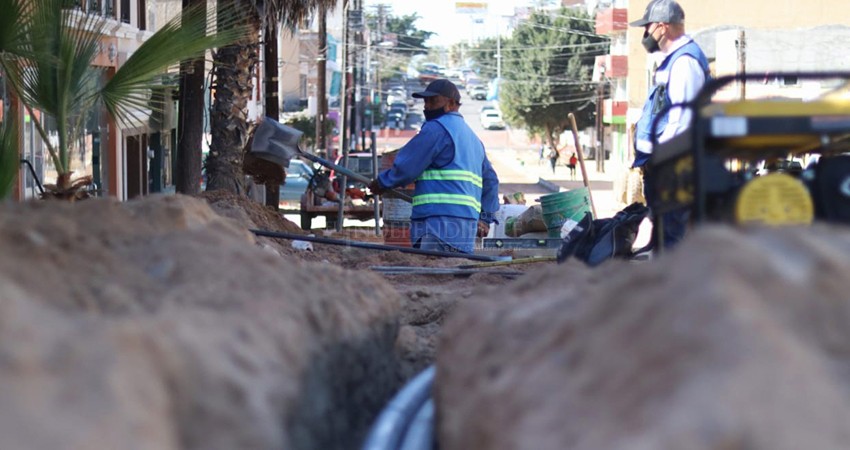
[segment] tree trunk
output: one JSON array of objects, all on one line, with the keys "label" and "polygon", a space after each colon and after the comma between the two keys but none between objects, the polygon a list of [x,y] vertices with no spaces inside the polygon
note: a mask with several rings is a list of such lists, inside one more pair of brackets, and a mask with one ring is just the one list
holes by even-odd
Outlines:
[{"label": "tree trunk", "polygon": [[[178,132],[178,138],[176,158],[175,185],[177,192],[190,195],[199,193],[201,180],[204,104],[204,57],[192,61],[188,61],[181,64],[181,74],[179,91]],[[182,0],[183,10],[200,5],[206,5],[206,0]]]},{"label": "tree trunk", "polygon": [[226,190],[238,195],[244,194],[243,152],[248,138],[247,106],[252,94],[254,70],[258,60],[259,30],[259,18],[254,8],[241,8],[250,29],[246,38],[233,45],[222,48],[214,54],[215,95],[211,115],[211,125],[212,137],[210,151],[205,164],[208,179],[207,190]]}]

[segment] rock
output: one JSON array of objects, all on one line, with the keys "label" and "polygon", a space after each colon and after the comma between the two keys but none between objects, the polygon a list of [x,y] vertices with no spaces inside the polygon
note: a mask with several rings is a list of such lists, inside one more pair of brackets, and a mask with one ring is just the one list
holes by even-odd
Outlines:
[{"label": "rock", "polygon": [[282,258],[263,249],[246,229],[212,211],[205,201],[182,196],[151,197],[125,203],[98,199],[73,204],[38,202],[0,206],[0,343],[0,448],[257,449],[280,448],[309,449],[352,448],[364,437],[369,425],[401,381],[395,347],[401,312],[399,294],[378,275]]},{"label": "rock", "polygon": [[460,304],[447,320],[437,351],[436,398],[440,449],[752,449],[847,448],[850,438],[850,296],[850,231],[819,225],[810,228],[740,231],[724,227],[708,227],[695,231],[677,250],[645,265],[614,261],[592,271],[572,263],[536,271],[503,288],[499,297],[476,297]]}]

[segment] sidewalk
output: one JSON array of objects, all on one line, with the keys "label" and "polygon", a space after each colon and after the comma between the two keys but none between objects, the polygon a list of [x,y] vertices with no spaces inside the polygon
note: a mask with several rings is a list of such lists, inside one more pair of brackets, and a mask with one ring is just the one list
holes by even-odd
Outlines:
[{"label": "sidewalk", "polygon": [[[575,176],[571,177],[569,169],[564,163],[569,160],[569,155],[562,155],[553,173],[550,162],[546,157],[541,161],[537,150],[526,147],[526,149],[516,148],[517,158],[529,174],[539,178],[539,184],[554,192],[560,190],[579,188],[584,186],[580,163],[576,168]],[[626,206],[615,200],[613,187],[615,174],[620,170],[607,163],[605,172],[596,171],[596,160],[589,160],[584,163],[590,187],[591,195],[599,218],[610,217]]]}]

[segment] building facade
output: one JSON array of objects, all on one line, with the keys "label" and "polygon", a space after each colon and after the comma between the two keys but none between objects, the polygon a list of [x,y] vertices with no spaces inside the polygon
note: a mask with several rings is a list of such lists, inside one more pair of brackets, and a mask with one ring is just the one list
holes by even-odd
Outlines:
[{"label": "building facade", "polygon": [[[744,7],[739,1],[723,0],[708,2],[696,0],[678,0],[686,14],[686,30],[701,46],[709,58],[714,76],[733,74],[743,70],[749,73],[767,73],[783,71],[809,71],[850,70],[848,54],[846,17],[850,17],[850,3],[842,0],[816,0],[808,2],[789,0],[749,0]],[[648,92],[651,76],[658,63],[657,56],[647,54],[640,43],[644,29],[629,27],[628,23],[641,17],[650,0],[588,0],[588,8],[596,11],[596,32],[611,38],[609,54],[597,58],[595,79],[608,86],[603,111],[603,121],[607,127],[605,147],[611,152],[609,169],[626,168],[633,158],[630,130],[637,121]],[[777,96],[803,96],[822,91],[825,86],[814,86],[789,78],[768,77],[764,82],[749,82],[743,90],[740,85],[731,86],[717,96],[717,100],[739,98],[742,91],[748,98]]]},{"label": "building facade", "polygon": [[[170,100],[162,112],[153,113],[149,110],[140,111],[133,123],[119,125],[102,110],[93,112],[85,121],[83,140],[72,147],[71,162],[74,177],[92,176],[94,194],[125,200],[154,191],[164,190],[171,182],[175,127],[174,102]],[[181,3],[176,1],[126,0],[109,0],[105,1],[83,0],[77,6],[81,11],[101,16],[106,21],[105,32],[93,65],[103,69],[99,83],[105,83],[126,60],[156,29],[158,23],[163,24],[181,11]],[[38,111],[29,112],[22,108],[17,108],[20,130],[22,164],[13,198],[19,200],[38,198],[41,184],[55,182],[57,174],[45,146],[34,125],[34,119],[44,119]],[[49,139],[58,141],[56,124],[46,120],[45,125]],[[10,104],[3,89],[4,107]]]}]

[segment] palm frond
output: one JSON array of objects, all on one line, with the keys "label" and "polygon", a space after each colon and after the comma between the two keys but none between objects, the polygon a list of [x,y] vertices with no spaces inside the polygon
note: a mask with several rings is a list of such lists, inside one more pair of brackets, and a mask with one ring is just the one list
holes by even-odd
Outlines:
[{"label": "palm frond", "polygon": [[90,65],[98,53],[98,45],[105,23],[101,17],[73,10],[71,0],[34,0],[29,19],[23,19],[27,24],[27,35],[29,39],[29,53],[26,58],[18,59],[12,83],[27,106],[41,111],[56,120],[59,142],[56,149],[49,148],[54,160],[58,162],[60,172],[67,168],[69,161],[68,144],[72,142],[76,127],[82,117],[86,117],[95,103],[100,69]]},{"label": "palm frond", "polygon": [[159,106],[151,104],[150,94],[153,90],[160,89],[166,85],[165,71],[174,67],[181,61],[202,57],[205,50],[233,43],[246,34],[246,27],[238,25],[238,15],[233,13],[226,8],[219,10],[220,18],[217,25],[218,31],[214,33],[207,33],[215,24],[202,6],[191,8],[167,23],[137,49],[101,90],[101,97],[107,110],[120,122],[125,124],[132,122],[132,114],[135,110]]},{"label": "palm frond", "polygon": [[0,124],[0,200],[6,198],[11,191],[20,165],[19,163],[17,123],[12,116],[7,116]]},{"label": "palm frond", "polygon": [[29,47],[27,35],[27,23],[26,18],[31,16],[32,3],[25,0],[0,0],[0,9],[3,13],[0,16],[0,58],[6,58],[14,56],[25,56]]}]

